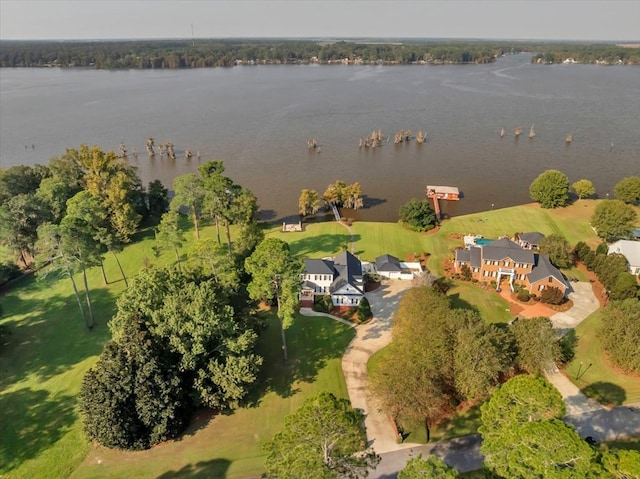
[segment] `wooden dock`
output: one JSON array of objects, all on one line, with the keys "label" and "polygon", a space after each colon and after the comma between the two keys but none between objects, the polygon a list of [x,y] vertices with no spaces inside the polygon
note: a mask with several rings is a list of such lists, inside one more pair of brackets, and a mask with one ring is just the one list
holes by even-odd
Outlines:
[{"label": "wooden dock", "polygon": [[439,200],[443,199],[451,201],[458,201],[460,197],[459,189],[457,187],[447,186],[439,186],[427,185],[426,190],[426,197],[432,199],[437,220],[441,220],[441,212],[439,204]]}]

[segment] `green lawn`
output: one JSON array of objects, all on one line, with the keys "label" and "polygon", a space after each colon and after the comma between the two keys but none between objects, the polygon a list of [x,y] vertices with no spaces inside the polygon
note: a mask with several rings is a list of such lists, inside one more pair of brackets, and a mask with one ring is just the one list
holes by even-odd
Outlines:
[{"label": "green lawn", "polygon": [[[0,295],[0,303],[3,313],[0,323],[10,334],[5,344],[0,345],[0,431],[0,475],[11,471],[11,478],[66,477],[84,460],[89,448],[76,411],[76,398],[84,374],[95,362],[110,334],[106,324],[115,311],[115,300],[125,287],[113,255],[106,255],[105,268],[109,285],[104,285],[99,268],[89,269],[88,278],[97,324],[92,332],[87,331],[81,318],[69,278],[52,277],[36,280],[33,276],[25,277]],[[175,254],[167,252],[156,258],[151,250],[155,243],[152,230],[148,229],[137,233],[133,242],[118,256],[128,277],[132,277],[145,265],[166,265],[175,262]],[[186,231],[186,243],[180,252],[184,260],[193,240],[193,232]],[[202,235],[213,237],[213,227],[204,227]],[[76,274],[76,283],[82,284],[81,276]]]},{"label": "green lawn", "polygon": [[613,368],[603,354],[601,344],[597,336],[597,330],[602,326],[602,315],[601,311],[596,311],[580,324],[575,330],[578,342],[573,360],[565,369],[567,376],[586,394],[604,404],[612,404],[616,405],[640,402],[640,377],[625,375],[620,370]]},{"label": "green lawn", "polygon": [[454,308],[471,309],[478,311],[485,321],[489,323],[504,323],[514,319],[510,312],[509,303],[495,292],[485,290],[477,285],[465,283],[454,283],[454,285],[447,294],[450,298]]},{"label": "green lawn", "polygon": [[274,227],[265,231],[267,237],[274,237],[279,238],[288,243],[293,254],[303,257],[311,257],[320,258],[328,256],[335,256],[345,249],[349,244],[349,234],[347,228],[334,221],[330,222],[314,223],[306,225],[304,231],[283,233],[280,227]]},{"label": "green lawn", "polygon": [[256,477],[264,472],[264,456],[261,446],[282,427],[284,417],[297,409],[306,397],[320,391],[330,391],[339,397],[348,398],[340,362],[344,350],[356,333],[353,329],[326,317],[311,318],[299,316],[287,331],[290,360],[288,367],[283,365],[280,347],[280,336],[278,322],[271,316],[269,327],[260,340],[260,352],[266,359],[259,393],[250,397],[247,405],[228,415],[216,415],[202,411],[201,416],[180,439],[157,446],[148,451],[136,452],[115,451],[100,447],[92,448],[87,458],[71,477],[76,478],[109,478],[132,477],[141,478],[172,477],[233,478]]}]

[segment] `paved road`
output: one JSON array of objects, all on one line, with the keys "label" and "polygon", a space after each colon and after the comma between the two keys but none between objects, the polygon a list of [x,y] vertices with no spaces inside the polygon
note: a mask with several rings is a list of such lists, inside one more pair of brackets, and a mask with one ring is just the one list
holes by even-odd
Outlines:
[{"label": "paved road", "polygon": [[476,470],[481,468],[484,459],[480,452],[481,436],[476,434],[445,441],[423,445],[415,445],[409,448],[380,454],[382,460],[374,471],[370,471],[369,478],[374,479],[391,479],[397,477],[397,472],[404,468],[408,460],[421,454],[424,458],[432,454],[439,456],[448,464],[454,467],[461,472]]}]

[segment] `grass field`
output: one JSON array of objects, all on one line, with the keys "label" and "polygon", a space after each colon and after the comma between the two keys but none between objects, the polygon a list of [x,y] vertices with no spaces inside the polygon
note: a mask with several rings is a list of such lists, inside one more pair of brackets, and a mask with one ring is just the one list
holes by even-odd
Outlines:
[{"label": "grass field", "polygon": [[[25,278],[0,296],[3,315],[0,322],[12,334],[0,347],[0,473],[15,478],[50,477],[84,477],[121,476],[125,470],[137,471],[144,476],[216,476],[220,470],[228,477],[240,477],[261,472],[260,443],[280,426],[283,416],[295,408],[305,396],[320,388],[332,388],[336,394],[344,395],[337,351],[351,333],[330,322],[321,331],[301,329],[298,336],[293,329],[290,334],[293,344],[299,338],[298,361],[293,368],[302,367],[309,357],[328,355],[316,368],[318,374],[291,380],[300,372],[278,371],[274,363],[265,377],[269,390],[254,405],[232,415],[202,419],[179,441],[144,452],[126,454],[94,448],[86,442],[75,407],[75,398],[86,370],[93,365],[110,335],[106,325],[114,310],[116,297],[125,289],[115,262],[108,254],[104,263],[109,284],[103,286],[99,268],[90,269],[88,278],[97,318],[97,328],[87,333],[79,314],[69,279],[50,278],[44,281]],[[564,209],[547,210],[531,205],[492,211],[446,220],[437,234],[420,234],[405,230],[393,223],[354,223],[355,252],[364,260],[372,260],[380,254],[389,253],[404,259],[408,253],[427,252],[431,254],[428,266],[437,274],[442,274],[442,262],[462,241],[453,236],[471,233],[491,238],[520,231],[536,231],[563,234],[572,244],[583,239],[593,246],[599,242],[587,223],[597,201],[582,200]],[[289,242],[293,252],[304,257],[334,256],[349,244],[347,229],[333,222],[308,225],[303,233],[281,233],[278,226],[265,232]],[[156,258],[153,253],[153,231],[144,229],[119,256],[128,277],[133,277],[142,267],[168,265],[174,262],[173,252],[166,252]],[[476,307],[488,321],[505,321],[506,306],[498,297],[467,285],[461,285],[450,291],[460,307]],[[193,242],[193,234],[183,222],[187,241],[179,252],[184,260]],[[285,397],[278,394],[278,378],[291,384],[291,395]],[[214,237],[213,226],[203,226],[202,237]],[[263,346],[269,354],[280,348]],[[238,431],[245,428],[251,432],[242,436]],[[625,400],[640,395],[638,389]]]},{"label": "grass field", "polygon": [[565,371],[568,377],[586,394],[604,404],[611,404],[616,405],[640,402],[640,376],[634,376],[626,375],[611,365],[603,354],[602,346],[597,336],[597,330],[602,326],[602,315],[601,311],[596,311],[574,329],[578,340],[573,361],[566,367]]},{"label": "grass field", "polygon": [[87,458],[70,477],[77,478],[117,478],[126,477],[147,478],[164,477],[239,478],[260,476],[264,471],[264,456],[261,446],[281,428],[285,417],[299,407],[306,397],[320,391],[329,391],[340,397],[348,397],[341,367],[341,358],[345,348],[355,334],[353,329],[327,318],[311,318],[299,316],[287,332],[290,360],[289,366],[283,366],[278,323],[272,315],[269,329],[261,336],[259,351],[266,360],[261,382],[260,392],[250,397],[247,405],[228,415],[213,415],[206,411],[201,411],[200,416],[181,438],[155,447],[148,451],[134,452],[115,451],[100,447],[92,447]]}]

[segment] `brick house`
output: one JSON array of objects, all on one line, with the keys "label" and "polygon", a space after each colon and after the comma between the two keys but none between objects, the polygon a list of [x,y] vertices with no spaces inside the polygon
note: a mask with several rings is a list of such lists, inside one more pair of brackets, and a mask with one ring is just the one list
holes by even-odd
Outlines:
[{"label": "brick house", "polygon": [[539,295],[544,288],[552,286],[556,287],[566,294],[569,285],[559,270],[552,265],[547,255],[538,254],[529,249],[524,248],[509,239],[500,239],[484,245],[456,250],[454,266],[457,273],[461,273],[464,265],[468,266],[471,271],[472,278],[482,282],[496,281],[498,288],[505,279],[513,292],[515,284],[526,288],[533,294]]},{"label": "brick house", "polygon": [[346,251],[332,259],[305,259],[305,270],[302,276],[303,283],[300,294],[301,307],[311,307],[316,296],[330,295],[334,306],[341,306],[350,307],[357,306],[364,295],[362,265],[359,259],[349,252]]}]

